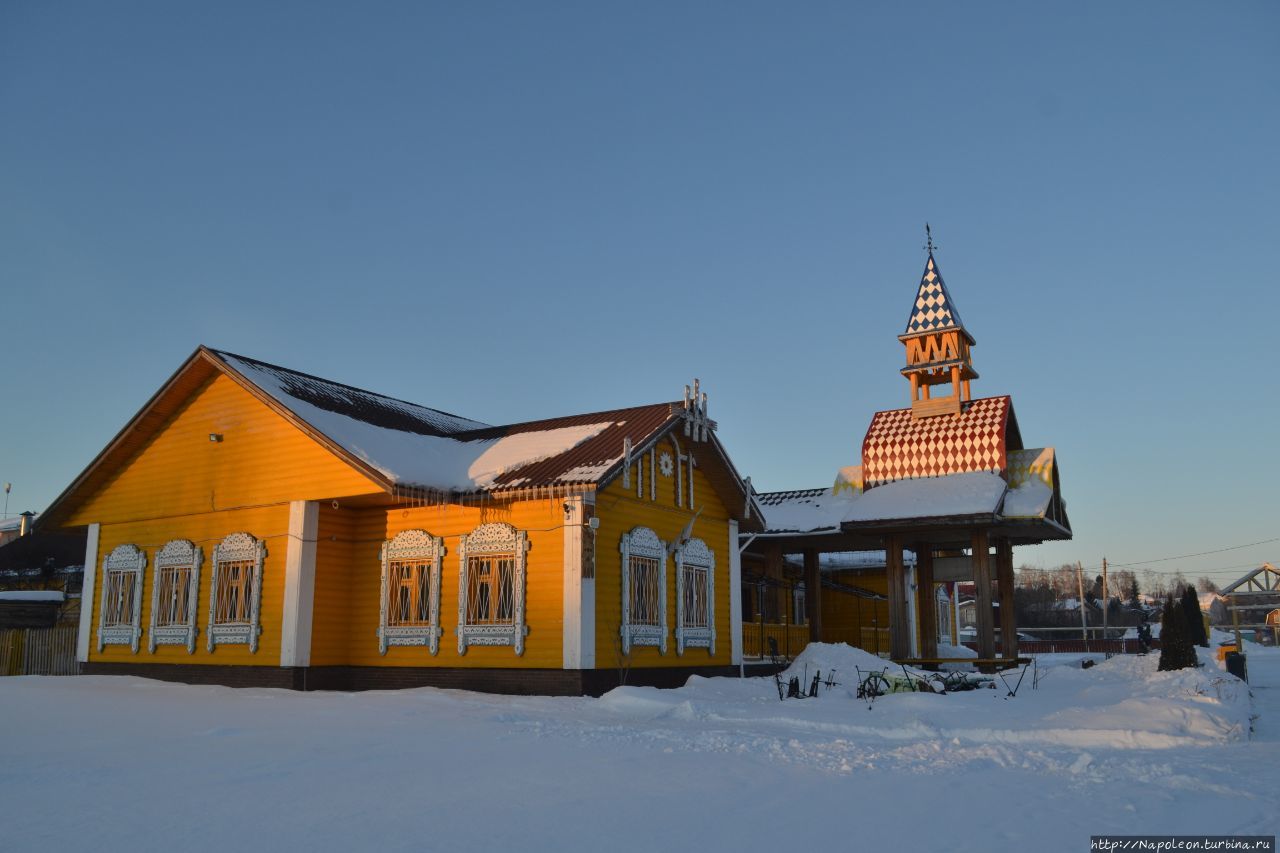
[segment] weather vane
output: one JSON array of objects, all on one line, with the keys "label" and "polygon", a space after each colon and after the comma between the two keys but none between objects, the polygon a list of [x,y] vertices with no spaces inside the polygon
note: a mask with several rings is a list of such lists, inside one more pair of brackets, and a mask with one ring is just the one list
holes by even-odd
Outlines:
[{"label": "weather vane", "polygon": [[930,255],[933,253],[934,249],[938,248],[932,241],[931,229],[929,223],[926,222],[927,245],[924,247]]}]

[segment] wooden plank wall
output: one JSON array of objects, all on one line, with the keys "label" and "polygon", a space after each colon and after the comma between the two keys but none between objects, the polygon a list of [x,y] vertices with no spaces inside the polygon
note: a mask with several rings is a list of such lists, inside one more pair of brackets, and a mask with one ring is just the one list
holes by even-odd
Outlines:
[{"label": "wooden plank wall", "polygon": [[[823,588],[822,603],[824,619],[822,641],[832,643],[846,643],[873,653],[889,651],[889,602],[863,598],[832,588]],[[836,583],[859,587],[876,593],[887,594],[888,582],[886,571],[875,571],[830,572],[827,577]]]},{"label": "wooden plank wall", "polygon": [[[650,467],[646,456],[636,464],[643,467],[643,495],[637,495],[636,465],[628,487],[620,477],[604,489],[597,497],[596,514],[601,520],[596,536],[596,667],[609,670],[620,666],[621,582],[621,537],[637,525],[652,528],[664,542],[673,542],[697,510],[689,508],[686,470],[682,506],[676,506],[676,478],[657,475],[657,500],[650,500]],[[692,534],[703,539],[715,554],[715,592],[716,654],[712,657],[705,648],[687,649],[682,657],[676,654],[675,631],[676,621],[675,558],[667,560],[668,652],[662,656],[656,647],[634,647],[630,657],[631,667],[728,665],[731,655],[729,584],[729,549],[738,545],[729,541],[728,512],[706,477],[694,468],[694,501],[700,512]],[[662,443],[658,450],[676,453],[670,444]],[[699,446],[694,444],[693,451],[696,458]]]},{"label": "wooden plank wall", "polygon": [[[375,484],[275,413],[225,375],[219,375],[200,389],[130,461],[96,494],[87,499],[71,516],[68,525],[103,524],[150,518],[161,518],[308,499],[327,499],[378,491]],[[210,441],[209,434],[222,435],[222,441]]]},{"label": "wooden plank wall", "polygon": [[[279,665],[285,555],[288,544],[289,504],[277,505],[102,526],[96,563],[100,575],[103,557],[119,544],[133,544],[146,552],[148,560],[142,593],[141,622],[144,632],[139,651],[135,656],[128,645],[107,645],[100,653],[97,649],[97,633],[101,607],[100,584],[94,594],[92,621],[93,638],[90,644],[89,659],[95,662],[139,662],[152,661],[177,664],[234,664]],[[266,542],[267,555],[264,563],[260,619],[262,630],[257,653],[250,653],[248,646],[221,645],[211,653],[206,650],[206,631],[211,588],[213,547],[229,534],[242,531]],[[198,633],[195,654],[189,654],[185,646],[159,645],[154,653],[148,651],[146,630],[150,622],[155,553],[170,539],[189,539],[203,549],[204,559],[201,569],[197,614]]]},{"label": "wooden plank wall", "polygon": [[[481,506],[444,505],[440,506],[322,510],[318,538],[315,620],[313,624],[313,665],[457,667],[560,668],[562,664],[563,535],[563,499],[500,502]],[[488,522],[505,522],[527,532],[531,547],[526,556],[526,620],[529,630],[521,657],[509,646],[483,647],[472,645],[463,656],[458,653],[456,629],[461,571],[459,537]],[[380,655],[377,634],[380,615],[380,552],[383,542],[408,529],[420,529],[446,540],[441,580],[440,622],[443,629],[438,655],[432,656],[426,647],[408,646],[392,647]],[[340,649],[326,637],[344,638],[346,648]]]}]

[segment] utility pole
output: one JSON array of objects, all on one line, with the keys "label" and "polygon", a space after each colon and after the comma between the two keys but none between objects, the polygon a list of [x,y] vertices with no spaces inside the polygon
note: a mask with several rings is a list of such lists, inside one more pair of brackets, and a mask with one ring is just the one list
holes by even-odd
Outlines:
[{"label": "utility pole", "polygon": [[1107,559],[1104,557],[1102,561],[1102,576],[1103,582],[1102,586],[1103,598],[1103,638],[1105,641],[1108,637],[1108,616],[1110,597],[1109,599],[1108,578],[1108,568]]},{"label": "utility pole", "polygon": [[1082,638],[1084,642],[1086,653],[1088,650],[1087,617],[1083,592],[1082,565],[1078,560],[1077,565],[1077,571],[1078,591],[1079,595],[1078,602],[1081,616],[1082,630]]},{"label": "utility pole", "polygon": [[7,481],[4,485],[5,500],[4,503],[4,518],[8,518],[8,513],[7,511],[9,496],[11,490],[12,484]]}]

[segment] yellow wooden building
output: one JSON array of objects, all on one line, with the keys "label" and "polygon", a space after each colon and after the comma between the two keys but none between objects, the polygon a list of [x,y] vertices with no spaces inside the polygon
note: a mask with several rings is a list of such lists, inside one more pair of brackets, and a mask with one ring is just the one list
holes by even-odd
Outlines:
[{"label": "yellow wooden building", "polygon": [[40,528],[87,528],[83,606],[77,652],[83,672],[137,674],[186,682],[344,689],[430,684],[510,692],[597,693],[621,683],[676,684],[692,673],[723,674],[742,660],[738,534],[762,529],[760,509],[723,449],[696,384],[680,401],[504,426],[492,426],[236,355],[200,347],[41,517]]}]

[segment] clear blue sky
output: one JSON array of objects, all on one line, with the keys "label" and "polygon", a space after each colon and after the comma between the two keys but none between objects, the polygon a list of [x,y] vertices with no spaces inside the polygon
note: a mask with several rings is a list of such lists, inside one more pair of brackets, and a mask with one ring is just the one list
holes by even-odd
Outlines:
[{"label": "clear blue sky", "polygon": [[[907,404],[901,333],[923,265],[923,222],[933,223],[941,269],[977,344],[975,395],[1012,393],[1025,441],[1057,446],[1076,541],[1019,550],[1020,563],[1136,561],[1280,537],[1277,294],[1280,6],[1270,3],[855,4],[709,3],[7,3],[0,6],[0,278],[4,293],[0,479],[15,483],[9,513],[46,506],[200,342],[496,423],[675,398],[699,375],[734,461],[762,490],[829,485],[838,466],[855,463],[872,412]],[[1280,552],[1279,542],[1153,566],[1226,579]]]}]

